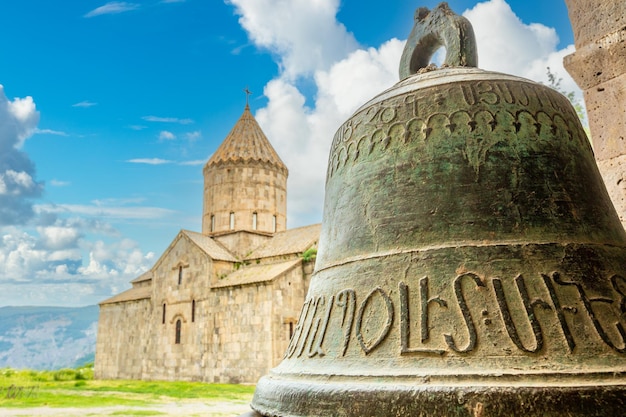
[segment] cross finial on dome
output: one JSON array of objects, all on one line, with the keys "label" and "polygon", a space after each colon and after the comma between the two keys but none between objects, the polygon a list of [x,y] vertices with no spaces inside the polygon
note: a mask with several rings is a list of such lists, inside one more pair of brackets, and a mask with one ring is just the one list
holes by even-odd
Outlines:
[{"label": "cross finial on dome", "polygon": [[246,95],[246,108],[250,107],[249,106],[249,102],[248,104],[249,97],[252,93],[248,88],[246,85],[246,89],[245,87],[244,91]]}]

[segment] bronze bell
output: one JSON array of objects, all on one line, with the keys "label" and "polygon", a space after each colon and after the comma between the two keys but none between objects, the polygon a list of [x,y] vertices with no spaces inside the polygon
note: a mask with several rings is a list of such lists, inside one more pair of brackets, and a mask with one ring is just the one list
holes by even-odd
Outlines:
[{"label": "bronze bell", "polygon": [[[298,323],[283,361],[258,383],[251,408],[266,416],[585,416],[625,415],[626,403],[626,236],[597,169],[592,148],[568,99],[552,89],[519,77],[477,69],[474,35],[468,20],[454,15],[445,3],[430,11],[420,7],[401,62],[401,81],[365,104],[339,128],[333,140],[328,167],[322,230],[316,267]],[[432,71],[426,64],[440,44],[447,48],[445,65]]]}]

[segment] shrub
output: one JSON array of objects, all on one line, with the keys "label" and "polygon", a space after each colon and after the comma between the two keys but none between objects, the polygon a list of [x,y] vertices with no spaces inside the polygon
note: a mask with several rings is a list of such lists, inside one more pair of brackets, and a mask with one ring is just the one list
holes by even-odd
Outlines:
[{"label": "shrub", "polygon": [[54,371],[53,377],[54,381],[68,381],[77,379],[76,376],[76,371],[72,369],[61,369],[55,372]]},{"label": "shrub", "polygon": [[76,370],[75,375],[75,379],[78,380],[92,380],[94,375],[93,368],[91,367],[84,367],[86,368],[81,368]]},{"label": "shrub", "polygon": [[313,260],[316,258],[317,250],[316,248],[309,248],[302,254],[302,258],[304,262],[308,262]]}]

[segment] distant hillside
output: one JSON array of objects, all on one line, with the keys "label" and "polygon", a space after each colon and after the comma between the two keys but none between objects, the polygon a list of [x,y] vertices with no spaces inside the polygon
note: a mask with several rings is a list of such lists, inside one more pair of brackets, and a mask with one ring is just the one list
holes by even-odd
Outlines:
[{"label": "distant hillside", "polygon": [[78,366],[94,360],[98,313],[98,305],[78,308],[50,307],[0,307],[0,368],[8,367],[21,369],[25,368],[41,370]]}]

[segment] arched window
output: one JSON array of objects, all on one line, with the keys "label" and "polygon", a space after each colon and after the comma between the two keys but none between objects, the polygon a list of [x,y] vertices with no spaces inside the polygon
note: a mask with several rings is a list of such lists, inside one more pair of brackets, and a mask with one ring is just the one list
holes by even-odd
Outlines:
[{"label": "arched window", "polygon": [[178,285],[181,285],[182,281],[183,272],[183,268],[181,264],[178,269]]},{"label": "arched window", "polygon": [[181,321],[179,318],[176,322],[175,327],[175,344],[180,344],[181,342]]},{"label": "arched window", "polygon": [[195,300],[192,300],[191,313],[191,321],[194,322],[195,322],[195,314],[196,304]]},{"label": "arched window", "polygon": [[252,215],[252,228],[253,230],[257,230],[257,214],[255,211]]},{"label": "arched window", "polygon": [[230,230],[234,230],[235,228],[235,214],[236,213],[232,212],[230,214]]},{"label": "arched window", "polygon": [[289,324],[289,340],[291,340],[293,336],[294,328],[294,323],[290,321],[288,324]]},{"label": "arched window", "polygon": [[272,227],[274,234],[277,230],[277,218],[275,214],[273,217],[273,225]]},{"label": "arched window", "polygon": [[215,231],[215,215],[211,215],[210,222],[211,220],[210,226],[210,230],[211,232]]},{"label": "arched window", "polygon": [[166,318],[166,305],[164,302],[162,312],[162,324],[165,324]]}]

